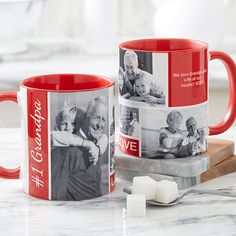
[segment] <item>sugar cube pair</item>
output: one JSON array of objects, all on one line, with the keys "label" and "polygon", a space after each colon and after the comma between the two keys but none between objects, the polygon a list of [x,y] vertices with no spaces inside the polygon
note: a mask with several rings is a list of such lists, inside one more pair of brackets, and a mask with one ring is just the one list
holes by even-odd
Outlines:
[{"label": "sugar cube pair", "polygon": [[133,180],[132,194],[143,194],[146,196],[146,200],[154,200],[163,203],[167,203],[171,202],[177,198],[178,192],[178,187],[176,182],[172,181],[164,180],[157,182],[151,178],[147,176],[137,176],[139,177],[134,177]]},{"label": "sugar cube pair", "polygon": [[146,200],[153,200],[164,203],[168,203],[173,201],[177,198],[178,194],[178,187],[176,183],[172,181],[164,180],[157,182],[151,178],[147,176],[139,176],[133,178],[132,195],[128,195],[127,198],[127,216],[130,217],[136,217],[145,216],[146,214]]}]

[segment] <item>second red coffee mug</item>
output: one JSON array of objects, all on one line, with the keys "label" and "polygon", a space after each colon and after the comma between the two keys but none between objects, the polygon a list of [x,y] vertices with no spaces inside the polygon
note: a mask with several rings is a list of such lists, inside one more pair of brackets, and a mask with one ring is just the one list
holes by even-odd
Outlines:
[{"label": "second red coffee mug", "polygon": [[[187,39],[145,39],[129,41],[120,44],[119,87],[120,123],[120,132],[119,143],[122,151],[135,156],[150,158],[170,158],[183,157],[200,154],[206,151],[207,147],[207,143],[208,129],[210,135],[222,133],[230,127],[235,120],[236,112],[236,67],[233,60],[227,54],[217,51],[208,51],[208,44],[200,41]],[[230,87],[230,96],[226,114],[220,123],[214,126],[208,128],[208,62],[214,59],[218,59],[222,61],[227,70]]]},{"label": "second red coffee mug", "polygon": [[20,82],[20,92],[0,92],[0,102],[10,100],[18,103],[20,108],[21,118],[22,142],[22,156],[18,157],[22,159],[22,164],[20,168],[12,169],[8,169],[0,166],[0,178],[21,178],[25,192],[35,197],[52,200],[80,200],[94,198],[108,193],[114,189],[115,176],[113,151],[114,147],[114,119],[113,115],[114,105],[114,85],[113,81],[105,77],[93,75],[73,74],[56,74],[52,75],[45,75],[29,78]]}]

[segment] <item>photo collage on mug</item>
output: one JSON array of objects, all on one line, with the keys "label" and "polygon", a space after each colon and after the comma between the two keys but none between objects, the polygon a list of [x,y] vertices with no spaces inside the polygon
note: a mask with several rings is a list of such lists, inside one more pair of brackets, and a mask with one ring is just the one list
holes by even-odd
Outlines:
[{"label": "photo collage on mug", "polygon": [[108,108],[113,106],[110,101],[114,98],[109,98],[112,93],[108,90],[101,90],[99,91],[71,93],[51,93],[49,99],[51,114],[50,120],[51,133],[50,137],[51,145],[51,199],[56,200],[78,200],[89,199],[109,193],[109,181],[111,173],[110,168],[112,156],[112,147],[114,132],[114,121],[113,114],[110,114]]},{"label": "photo collage on mug", "polygon": [[[207,121],[207,101],[197,105],[172,107],[168,106],[168,53],[152,53],[120,49],[120,64],[118,82],[120,113],[119,128],[120,126],[120,147],[128,153],[132,155],[155,159],[161,159],[185,157],[199,154],[206,151],[207,143],[206,138],[208,134]],[[126,141],[134,142],[137,148],[136,152],[131,152]]]}]

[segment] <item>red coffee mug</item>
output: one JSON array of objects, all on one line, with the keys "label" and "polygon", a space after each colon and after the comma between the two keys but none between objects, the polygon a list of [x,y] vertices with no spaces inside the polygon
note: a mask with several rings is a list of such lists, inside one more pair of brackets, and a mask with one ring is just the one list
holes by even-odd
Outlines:
[{"label": "red coffee mug", "polygon": [[94,198],[108,193],[114,189],[115,176],[114,167],[113,149],[114,145],[114,119],[113,115],[114,99],[114,85],[113,81],[102,76],[77,74],[55,74],[38,76],[26,79],[21,82],[19,92],[0,92],[0,101],[13,101],[19,104],[21,119],[21,128],[23,137],[22,150],[22,166],[15,169],[8,169],[0,166],[0,178],[14,179],[21,178],[23,182],[24,191],[28,194],[39,198],[53,200],[80,200]]},{"label": "red coffee mug", "polygon": [[119,143],[122,151],[135,156],[150,158],[167,158],[184,157],[192,155],[196,155],[206,151],[207,147],[208,123],[207,125],[208,87],[208,64],[209,60],[220,59],[226,67],[230,85],[230,98],[225,116],[219,124],[209,127],[209,134],[212,135],[221,133],[228,129],[234,122],[236,114],[236,67],[234,61],[226,53],[215,51],[208,52],[208,44],[200,41],[187,39],[144,39],[124,42],[119,45],[120,49],[120,62],[119,77],[118,81],[119,87],[120,121],[120,134]]}]

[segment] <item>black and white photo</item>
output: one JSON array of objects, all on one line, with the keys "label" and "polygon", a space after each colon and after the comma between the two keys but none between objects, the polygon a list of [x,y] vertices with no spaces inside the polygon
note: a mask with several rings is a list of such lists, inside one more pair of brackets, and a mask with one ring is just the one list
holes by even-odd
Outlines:
[{"label": "black and white photo", "polygon": [[110,144],[110,172],[111,174],[115,172],[115,159],[114,155],[115,151],[115,141],[112,141]]},{"label": "black and white photo", "polygon": [[139,114],[139,110],[138,108],[134,108],[121,105],[120,106],[120,132],[124,134],[132,137],[137,139],[140,135],[140,131]]},{"label": "black and white photo", "polygon": [[115,133],[115,107],[113,104],[112,111],[111,121],[110,128],[110,136],[113,136]]},{"label": "black and white photo", "polygon": [[104,95],[104,91],[92,91],[94,92],[79,93],[76,97],[76,94],[62,94],[52,93],[50,97],[51,111],[51,173],[52,199],[69,200],[80,200],[93,198],[109,192],[109,187],[107,182],[109,177],[108,156],[108,93]]},{"label": "black and white photo", "polygon": [[122,98],[127,99],[134,101],[140,102],[144,102],[152,106],[161,105],[165,104],[165,95],[163,90],[158,82],[158,78],[154,78],[152,71],[153,71],[152,64],[152,53],[145,53],[127,50],[120,49],[120,64],[118,80],[119,94]]},{"label": "black and white photo", "polygon": [[192,109],[183,109],[163,110],[153,111],[149,113],[149,122],[146,121],[144,116],[142,119],[142,156],[149,158],[176,158],[185,157],[202,153],[206,151],[207,145],[206,136],[207,138],[207,122],[203,113],[206,111],[202,108],[206,106],[204,103],[203,105],[191,108]]}]

